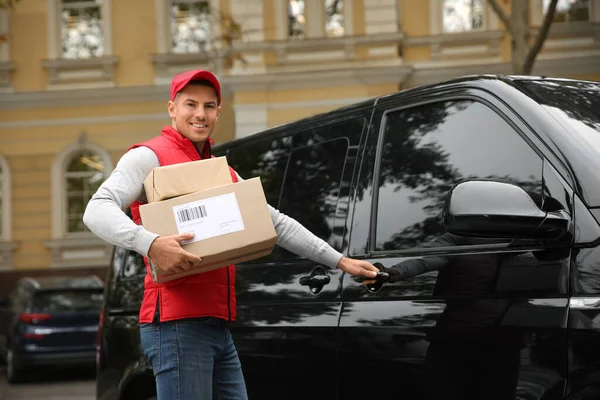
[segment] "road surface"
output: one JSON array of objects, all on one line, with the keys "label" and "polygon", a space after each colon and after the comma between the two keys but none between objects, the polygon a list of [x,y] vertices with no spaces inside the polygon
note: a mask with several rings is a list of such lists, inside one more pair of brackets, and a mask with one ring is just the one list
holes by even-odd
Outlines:
[{"label": "road surface", "polygon": [[12,385],[7,383],[3,368],[0,365],[0,400],[95,400],[95,383],[93,371],[68,371],[57,373],[50,371],[42,371],[30,377],[23,383]]}]

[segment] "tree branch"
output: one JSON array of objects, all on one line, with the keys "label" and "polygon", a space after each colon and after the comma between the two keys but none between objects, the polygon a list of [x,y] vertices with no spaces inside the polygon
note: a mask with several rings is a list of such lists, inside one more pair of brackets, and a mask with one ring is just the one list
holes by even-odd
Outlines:
[{"label": "tree branch", "polygon": [[524,63],[523,70],[525,74],[530,74],[536,57],[541,50],[546,39],[553,21],[554,16],[558,0],[551,0],[542,25],[538,33],[534,43],[529,52]]},{"label": "tree branch", "polygon": [[334,15],[336,10],[337,10],[338,4],[340,0],[334,0],[333,3],[329,4],[331,5],[327,7],[326,12],[327,16],[330,17]]},{"label": "tree branch", "polygon": [[497,0],[487,0],[489,4],[503,23],[506,27],[512,33],[513,30],[509,18],[501,7]]}]

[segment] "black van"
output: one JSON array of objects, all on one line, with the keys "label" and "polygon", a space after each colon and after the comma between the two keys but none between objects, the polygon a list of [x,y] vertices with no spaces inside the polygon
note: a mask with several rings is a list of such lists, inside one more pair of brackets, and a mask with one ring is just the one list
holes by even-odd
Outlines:
[{"label": "black van", "polygon": [[[268,203],[299,221],[344,254],[380,263],[389,272],[370,285],[277,248],[267,257],[237,266],[238,319],[232,327],[251,399],[363,400],[368,399],[600,399],[600,83],[532,77],[472,76],[385,96],[278,127],[215,147],[245,179],[260,175]],[[153,397],[153,376],[139,344],[137,316],[142,296],[144,267],[140,256],[117,247],[108,279],[98,347],[97,399],[144,399]]]}]

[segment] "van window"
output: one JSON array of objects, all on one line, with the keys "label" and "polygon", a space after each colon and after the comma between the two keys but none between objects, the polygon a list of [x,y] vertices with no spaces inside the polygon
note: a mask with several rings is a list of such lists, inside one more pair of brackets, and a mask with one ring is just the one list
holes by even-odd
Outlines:
[{"label": "van window", "polygon": [[499,115],[483,104],[470,100],[455,100],[425,105],[390,113],[384,117],[384,132],[379,173],[376,236],[370,247],[375,251],[398,250],[428,246],[443,233],[440,215],[449,189],[455,184],[469,178],[486,178],[511,182],[519,185],[531,194],[541,195],[542,160],[520,135]]},{"label": "van window", "polygon": [[267,203],[274,207],[278,207],[280,193],[284,175],[290,152],[290,137],[275,139],[267,138],[248,143],[232,148],[227,151],[227,160],[230,166],[244,179],[248,179],[256,177],[260,177],[265,194]]},{"label": "van window", "polygon": [[515,80],[516,86],[542,106],[549,114],[547,120],[557,122],[556,128],[566,131],[561,132],[562,140],[561,150],[569,161],[569,167],[573,169],[578,181],[577,185],[584,189],[581,193],[586,204],[591,207],[600,206],[600,190],[597,182],[600,165],[600,83],[594,82],[563,80],[554,79],[532,80]]},{"label": "van window", "polygon": [[[298,221],[314,234],[332,245],[334,233],[334,223],[342,176],[349,146],[349,139],[344,137],[334,139],[298,148],[292,152],[285,177],[279,208],[280,211]],[[294,258],[298,256],[282,249],[277,249],[281,258]]]},{"label": "van window", "polygon": [[27,307],[30,297],[31,290],[30,290],[28,285],[22,282],[21,282],[11,295],[11,308],[13,311],[18,313]]},{"label": "van window", "polygon": [[114,276],[118,276],[121,270],[127,251],[127,250],[121,247],[117,246],[114,249],[112,263]]},{"label": "van window", "polygon": [[[352,118],[346,120],[291,134],[283,138],[273,139],[267,137],[232,148],[227,151],[228,162],[242,178],[247,179],[260,176],[268,203],[282,212],[298,221],[314,234],[338,248],[341,241],[336,239],[340,229],[335,227],[336,223],[345,224],[345,216],[338,221],[334,218],[340,195],[347,201],[349,184],[342,184],[342,178],[345,172],[346,158],[349,151],[355,154],[365,123],[364,118]],[[247,263],[261,263],[284,259],[296,259],[296,255],[276,246],[271,255]],[[354,142],[354,147],[349,145]]]},{"label": "van window", "polygon": [[146,273],[146,269],[144,261],[142,256],[138,253],[132,250],[128,251],[124,261],[121,273],[121,279],[133,278],[145,275]]}]

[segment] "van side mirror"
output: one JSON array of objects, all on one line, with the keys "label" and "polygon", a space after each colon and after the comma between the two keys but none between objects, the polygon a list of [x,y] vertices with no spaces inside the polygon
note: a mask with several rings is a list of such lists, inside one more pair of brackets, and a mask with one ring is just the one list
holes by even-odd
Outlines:
[{"label": "van side mirror", "polygon": [[443,222],[447,231],[458,235],[491,238],[552,240],[559,239],[569,231],[570,217],[563,211],[546,212],[539,208],[525,190],[518,186],[513,184],[494,181],[478,180],[468,180],[454,186],[450,191],[443,210]]}]

